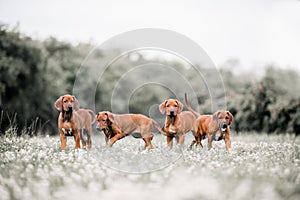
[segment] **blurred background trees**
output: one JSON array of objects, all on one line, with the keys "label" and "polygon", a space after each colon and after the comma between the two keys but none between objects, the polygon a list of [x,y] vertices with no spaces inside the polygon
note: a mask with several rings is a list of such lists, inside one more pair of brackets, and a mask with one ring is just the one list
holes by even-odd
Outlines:
[{"label": "blurred background trees", "polygon": [[[34,126],[34,131],[44,134],[57,134],[57,120],[58,112],[53,105],[54,101],[61,95],[68,93],[72,94],[77,72],[82,65],[87,69],[91,66],[97,66],[98,61],[108,59],[118,49],[106,50],[97,49],[91,44],[83,44],[73,45],[53,38],[49,38],[43,41],[35,40],[4,25],[0,25],[0,130],[2,135],[13,124],[21,134],[24,128]],[[239,133],[243,131],[275,133],[293,133],[300,134],[300,78],[298,72],[291,70],[284,70],[274,66],[267,66],[264,75],[260,77],[254,77],[250,74],[233,74],[238,61],[231,61],[220,69],[220,74],[223,80],[225,90],[217,86],[211,86],[216,92],[216,100],[223,99],[226,94],[227,107],[234,115],[235,119],[232,129]],[[100,82],[97,77],[90,76],[91,72],[87,70],[81,74],[81,79],[85,81],[79,91],[81,99],[80,103],[83,108],[91,108],[91,102],[95,101],[96,111],[105,110],[111,110],[111,96],[116,84],[124,74],[134,67],[149,63],[149,59],[138,53],[133,57],[125,57],[115,62],[113,67],[107,68]],[[160,104],[163,99],[177,97],[174,93],[180,91],[183,98],[184,85],[179,91],[172,91],[159,85],[151,84],[142,86],[134,91],[129,102],[123,102],[122,97],[128,95],[125,91],[120,90],[119,94],[120,98],[116,100],[121,112],[126,112],[125,106],[131,112],[149,115],[149,110],[157,109],[150,106]],[[151,63],[161,63],[173,67],[187,78],[196,92],[197,99],[190,99],[194,108],[198,103],[200,113],[211,113],[211,96],[203,81],[198,78],[193,69],[182,66],[182,63],[174,61],[162,61],[157,58],[151,58]],[[162,74],[157,74],[153,70],[142,76],[131,78],[122,82],[121,86],[124,87],[140,83],[141,79],[150,79],[154,77],[174,81]],[[216,73],[199,66],[206,80],[214,80]],[[88,62],[83,62],[91,50],[96,51]],[[90,89],[97,85],[94,97],[88,96]]]}]

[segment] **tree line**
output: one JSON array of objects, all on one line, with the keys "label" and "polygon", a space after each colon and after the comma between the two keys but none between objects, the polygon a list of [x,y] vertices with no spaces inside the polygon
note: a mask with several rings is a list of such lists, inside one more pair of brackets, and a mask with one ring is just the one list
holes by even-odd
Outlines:
[{"label": "tree line", "polygon": [[[82,43],[76,45],[65,42],[52,37],[44,40],[34,39],[21,33],[15,28],[11,28],[5,25],[0,25],[0,130],[3,135],[11,126],[17,129],[19,134],[25,133],[30,134],[57,134],[57,121],[58,111],[54,108],[53,103],[59,96],[67,93],[72,94],[77,72],[82,68],[87,69],[80,74],[82,83],[77,92],[82,100],[80,102],[82,107],[90,108],[91,102],[95,102],[94,110],[111,110],[111,97],[116,84],[120,81],[126,72],[135,66],[149,63],[149,58],[145,58],[142,54],[136,53],[134,58],[126,56],[114,63],[105,70],[105,74],[99,82],[99,77],[93,76],[94,72],[88,69],[94,69],[99,64],[99,60],[103,61],[111,59],[111,55],[115,55],[119,49],[97,49],[94,44]],[[300,77],[296,71],[289,69],[284,70],[273,66],[267,66],[263,76],[250,79],[248,74],[234,74],[231,69],[233,64],[229,62],[219,70],[226,91],[218,86],[206,88],[204,83],[210,80],[213,84],[216,75],[214,71],[198,66],[205,75],[205,80],[200,80],[193,69],[182,66],[183,64],[177,61],[160,60],[159,63],[171,66],[186,77],[196,92],[197,99],[191,99],[192,105],[199,105],[199,113],[211,113],[211,95],[209,91],[213,89],[216,93],[214,99],[219,100],[226,98],[227,109],[231,111],[235,118],[232,129],[239,133],[245,131],[249,132],[286,133],[300,133]],[[178,86],[178,91],[152,84],[137,88],[133,93],[129,102],[122,101],[126,98],[126,92],[120,89],[115,104],[120,107],[121,113],[128,106],[130,112],[141,113],[148,115],[152,105],[160,103],[163,99],[176,97],[176,92],[184,94],[185,85]],[[137,77],[130,77],[122,82],[122,86],[129,87],[133,84],[139,84],[142,79],[150,79],[154,76],[161,80],[169,79],[174,82],[171,78],[164,75],[149,71],[144,75]],[[89,96],[91,88],[95,88],[95,96]],[[158,62],[158,58],[152,58],[151,62]],[[93,55],[88,54],[93,49]],[[84,62],[88,56],[88,60]]]}]

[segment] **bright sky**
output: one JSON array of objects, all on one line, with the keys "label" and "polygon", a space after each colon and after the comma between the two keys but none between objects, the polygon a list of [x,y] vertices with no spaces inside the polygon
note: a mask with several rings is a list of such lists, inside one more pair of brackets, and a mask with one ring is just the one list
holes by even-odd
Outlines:
[{"label": "bright sky", "polygon": [[218,67],[231,58],[236,58],[240,60],[240,66],[249,70],[273,63],[283,68],[297,68],[300,73],[300,0],[294,0],[191,0],[145,0],[110,0],[106,1],[92,0],[81,1],[77,0],[50,0],[46,1],[36,0],[0,0],[0,22],[15,26],[18,22],[21,31],[33,37],[42,39],[52,36],[74,43],[91,41],[100,44],[112,37],[124,32],[142,28],[159,28],[172,30],[184,35],[198,43],[207,53]]}]

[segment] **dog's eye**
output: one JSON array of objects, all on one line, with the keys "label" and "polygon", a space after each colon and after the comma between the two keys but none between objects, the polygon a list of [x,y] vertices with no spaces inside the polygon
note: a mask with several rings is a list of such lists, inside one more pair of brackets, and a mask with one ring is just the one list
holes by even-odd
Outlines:
[{"label": "dog's eye", "polygon": [[165,106],[168,107],[169,107],[169,105]]},{"label": "dog's eye", "polygon": [[176,107],[178,107],[178,105],[173,106]]},{"label": "dog's eye", "polygon": [[62,101],[65,103],[67,103],[67,100]]},{"label": "dog's eye", "polygon": [[226,119],[229,119],[228,115],[227,117],[226,115]]},{"label": "dog's eye", "polygon": [[106,122],[106,119],[102,119],[102,122]]}]

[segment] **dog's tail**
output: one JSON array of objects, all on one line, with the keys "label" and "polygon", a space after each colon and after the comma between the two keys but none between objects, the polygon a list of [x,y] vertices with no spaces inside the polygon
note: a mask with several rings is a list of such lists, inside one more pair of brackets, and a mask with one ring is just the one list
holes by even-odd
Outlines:
[{"label": "dog's tail", "polygon": [[152,122],[154,126],[161,134],[166,136],[166,134],[164,130],[162,129],[158,123],[157,121],[156,123],[156,121],[152,119]]},{"label": "dog's tail", "polygon": [[192,108],[189,103],[187,98],[187,94],[185,92],[185,103],[187,107],[188,110],[194,114],[197,118],[200,117],[200,113],[199,113],[192,109]]},{"label": "dog's tail", "polygon": [[97,120],[95,116],[97,115],[91,110],[89,109],[86,110],[88,111],[90,115],[92,120],[91,124],[94,124],[96,121]]}]

